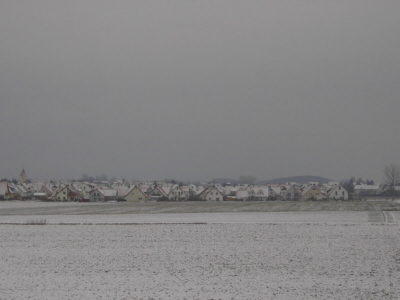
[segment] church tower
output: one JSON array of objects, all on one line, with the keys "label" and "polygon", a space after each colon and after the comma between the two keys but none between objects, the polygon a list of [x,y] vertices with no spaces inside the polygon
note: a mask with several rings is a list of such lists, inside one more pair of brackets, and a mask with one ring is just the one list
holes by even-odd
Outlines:
[{"label": "church tower", "polygon": [[27,176],[25,171],[24,168],[23,169],[19,177],[19,182],[21,183],[25,183],[27,180]]}]

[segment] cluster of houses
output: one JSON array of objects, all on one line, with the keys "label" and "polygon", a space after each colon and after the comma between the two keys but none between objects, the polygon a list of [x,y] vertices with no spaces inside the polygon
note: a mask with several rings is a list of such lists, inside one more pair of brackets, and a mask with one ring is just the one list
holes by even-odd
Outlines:
[{"label": "cluster of houses", "polygon": [[0,199],[6,200],[19,199],[33,199],[45,201],[83,201],[87,202],[116,201],[138,202],[143,201],[247,201],[300,200],[307,199],[320,200],[324,199],[349,200],[349,195],[346,189],[339,183],[325,184],[312,183],[301,185],[293,183],[264,185],[227,185],[211,184],[197,185],[193,184],[183,185],[160,182],[154,183],[133,183],[118,181],[112,184],[105,182],[101,183],[79,182],[67,182],[54,184],[37,182],[33,183],[22,183],[0,182]]},{"label": "cluster of houses", "polygon": [[[285,200],[289,201],[304,200],[349,200],[349,194],[342,184],[335,182],[324,184],[313,182],[306,184],[287,183],[283,184],[254,185],[244,184],[240,185],[220,184],[180,184],[161,182],[130,182],[122,180],[113,183],[105,182],[61,182],[57,183],[27,182],[25,171],[23,169],[18,182],[0,182],[0,200],[27,199],[32,199],[46,201],[77,201],[86,202],[119,201],[135,202],[146,201],[264,201]],[[368,195],[383,195],[385,186],[361,184],[354,186],[354,192],[351,196],[358,198]]]}]

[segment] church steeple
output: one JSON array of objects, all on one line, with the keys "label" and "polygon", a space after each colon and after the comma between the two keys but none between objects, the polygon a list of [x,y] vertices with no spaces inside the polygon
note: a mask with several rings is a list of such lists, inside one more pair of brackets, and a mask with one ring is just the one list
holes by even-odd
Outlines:
[{"label": "church steeple", "polygon": [[24,169],[24,166],[23,169],[19,177],[19,182],[21,183],[25,183],[27,181],[27,177],[26,173]]}]

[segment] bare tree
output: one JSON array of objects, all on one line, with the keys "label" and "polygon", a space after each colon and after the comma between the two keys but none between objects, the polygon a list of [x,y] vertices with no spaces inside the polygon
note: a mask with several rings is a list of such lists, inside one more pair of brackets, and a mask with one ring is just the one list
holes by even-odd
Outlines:
[{"label": "bare tree", "polygon": [[391,196],[393,201],[394,201],[396,193],[396,186],[400,186],[400,167],[395,164],[391,164],[384,167],[384,182],[387,186],[387,191],[390,196]]}]

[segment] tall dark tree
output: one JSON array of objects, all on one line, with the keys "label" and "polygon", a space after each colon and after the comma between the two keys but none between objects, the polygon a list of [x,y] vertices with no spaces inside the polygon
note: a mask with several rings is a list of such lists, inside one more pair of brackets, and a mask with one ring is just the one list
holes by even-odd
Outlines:
[{"label": "tall dark tree", "polygon": [[350,194],[354,193],[354,177],[352,177],[348,183],[347,183],[345,187],[349,194],[350,192]]}]

